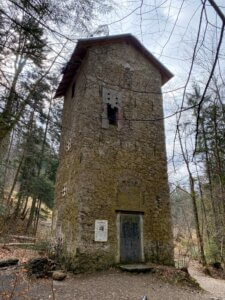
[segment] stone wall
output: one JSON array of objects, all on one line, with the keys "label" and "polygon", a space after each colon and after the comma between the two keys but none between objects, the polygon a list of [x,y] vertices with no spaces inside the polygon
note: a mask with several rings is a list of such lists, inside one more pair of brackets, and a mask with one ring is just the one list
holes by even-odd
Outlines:
[{"label": "stone wall", "polygon": [[[173,263],[173,247],[166,159],[161,88],[161,75],[157,69],[129,44],[120,43],[91,47],[76,77],[68,88],[65,98],[64,107],[60,154],[60,162],[57,177],[55,197],[55,207],[53,217],[53,232],[56,237],[63,240],[65,257],[70,258],[71,267],[77,270],[96,269],[104,268],[119,261],[116,215],[116,211],[134,211],[143,212],[144,255],[145,261],[156,261],[167,264]],[[119,97],[119,122],[118,126],[108,124],[105,111],[104,94],[108,91]],[[96,219],[108,220],[108,242],[94,242],[94,227]],[[72,98],[72,85],[76,81],[74,98]]]}]

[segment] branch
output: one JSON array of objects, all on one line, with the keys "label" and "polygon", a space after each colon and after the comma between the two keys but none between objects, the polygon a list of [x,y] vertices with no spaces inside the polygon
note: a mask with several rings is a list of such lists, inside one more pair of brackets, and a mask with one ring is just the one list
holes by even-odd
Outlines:
[{"label": "branch", "polygon": [[225,16],[219,7],[215,2],[214,0],[208,0],[208,1],[214,9],[222,21],[224,25],[225,23]]},{"label": "branch", "polygon": [[216,52],[216,54],[212,68],[207,82],[203,93],[201,98],[198,104],[197,116],[196,127],[195,145],[195,147],[193,155],[197,154],[196,153],[197,145],[198,132],[199,126],[200,113],[203,102],[208,88],[213,76],[215,68],[216,67],[219,56],[219,54],[223,39],[225,26],[225,23],[223,23],[220,35],[220,37],[218,45]]}]

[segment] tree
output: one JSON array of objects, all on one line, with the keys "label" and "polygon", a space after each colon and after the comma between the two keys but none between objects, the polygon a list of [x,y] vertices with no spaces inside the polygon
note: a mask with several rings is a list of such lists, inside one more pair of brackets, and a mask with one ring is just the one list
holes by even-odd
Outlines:
[{"label": "tree", "polygon": [[[91,0],[89,1],[79,0],[75,2],[68,0],[62,2],[53,0],[49,1],[42,0],[38,1],[34,0],[8,0],[0,7],[0,74],[1,72],[0,90],[1,94],[0,99],[0,178],[4,177],[5,171],[7,165],[5,161],[9,147],[12,130],[17,128],[23,124],[26,128],[26,113],[33,109],[33,98],[40,102],[44,105],[44,99],[37,99],[36,95],[38,89],[48,76],[52,76],[56,70],[59,74],[59,68],[65,63],[65,59],[61,55],[66,48],[71,43],[73,47],[77,39],[73,37],[76,31],[85,35],[90,34],[92,29],[95,31],[91,23],[97,12],[105,13],[111,10],[111,5],[109,5],[107,0]],[[65,29],[70,33],[72,27],[72,37],[70,34],[66,35],[61,32]],[[3,196],[4,186],[2,186],[2,196]],[[54,88],[58,84],[54,81]],[[38,108],[39,104],[35,104]]]},{"label": "tree", "polygon": [[[208,249],[206,249],[209,257],[216,261],[224,259],[223,254],[224,242],[223,238],[224,234],[224,222],[225,214],[224,205],[225,201],[224,161],[225,157],[224,148],[225,144],[224,127],[224,119],[223,88],[216,88],[216,82],[215,79],[213,87],[205,97],[203,106],[199,116],[196,103],[200,102],[201,96],[200,88],[196,83],[193,88],[193,93],[188,94],[188,105],[195,108],[193,110],[194,122],[198,117],[199,127],[194,157],[192,157],[192,162],[196,160],[196,170],[200,169],[200,166],[203,165],[203,172],[202,176],[198,176],[195,180],[199,185],[199,191],[201,194],[202,207],[197,207],[198,215],[202,211],[205,220],[204,231],[207,232],[208,244]],[[192,136],[196,129],[193,127],[193,123],[190,123],[190,128]],[[190,171],[193,169],[190,166]]]}]

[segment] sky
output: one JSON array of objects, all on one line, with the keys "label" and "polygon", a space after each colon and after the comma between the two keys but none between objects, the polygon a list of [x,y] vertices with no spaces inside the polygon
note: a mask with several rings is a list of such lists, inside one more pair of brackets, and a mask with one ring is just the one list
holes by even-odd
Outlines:
[{"label": "sky", "polygon": [[[169,181],[177,184],[188,185],[187,171],[182,159],[179,145],[177,138],[175,141],[176,123],[177,115],[170,117],[170,115],[177,111],[181,105],[183,97],[184,86],[187,80],[190,68],[199,25],[202,6],[202,0],[104,0],[110,4],[113,8],[110,12],[103,14],[96,12],[95,20],[91,20],[91,28],[93,32],[100,26],[105,25],[108,29],[109,35],[130,33],[139,39],[142,44],[175,75],[168,83],[163,86],[164,112]],[[212,61],[213,54],[215,57],[215,47],[218,43],[220,31],[221,21],[207,0],[206,1],[206,14],[203,14],[203,19],[200,34],[199,42],[196,48],[196,59],[186,92],[191,92],[193,84],[196,80],[202,88],[207,80],[209,74],[205,67]],[[48,54],[48,60],[54,59],[55,53],[58,53],[63,43],[63,34],[72,38],[73,42],[66,44],[65,55],[60,55],[61,61],[59,61],[56,68],[58,73],[58,67],[62,68],[68,60],[76,44],[77,38],[87,37],[73,27],[70,31],[66,25],[64,34],[63,28],[60,28],[60,34],[54,35],[54,38],[49,36],[50,45],[57,48],[55,52]],[[223,41],[221,54],[220,58],[222,62],[221,68],[225,70],[225,46]],[[190,110],[186,113],[182,113],[181,121],[192,121],[192,116]],[[187,145],[189,153],[193,151],[194,136],[190,135]],[[225,0],[215,0],[222,10],[225,15]],[[68,19],[68,23],[77,23]],[[192,166],[193,172],[195,172],[195,166]],[[201,173],[203,166],[199,166]],[[206,19],[207,17],[208,23],[206,28]],[[98,0],[101,5],[103,0]],[[3,5],[8,5],[6,0]]]},{"label": "sky", "polygon": [[[189,70],[191,65],[193,51],[197,35],[202,5],[201,0],[135,0],[131,1],[127,0],[114,0],[114,9],[111,13],[101,17],[100,24],[107,24],[109,29],[109,34],[117,34],[130,33],[137,37],[149,51],[159,59],[174,75],[173,79],[163,87],[164,109],[164,116],[168,116],[177,110],[178,106],[181,105],[183,94],[183,87],[187,79]],[[176,184],[187,185],[188,181],[186,168],[181,158],[180,148],[177,140],[174,145],[176,117],[165,118],[166,141],[168,164],[169,181]],[[200,80],[203,85],[208,75],[203,68],[199,67],[198,56],[200,60],[202,51],[206,54],[210,55],[211,52],[206,53],[206,49],[212,47],[218,37],[219,30],[215,30],[215,26],[220,26],[220,21],[211,7],[207,4],[206,9],[209,22],[204,43],[207,47],[203,45],[201,38],[197,49],[198,53],[197,58],[197,64],[194,65],[190,83],[187,88],[187,92],[190,92],[194,81]],[[224,0],[217,0],[217,4],[221,5],[221,9],[225,12]],[[188,145],[189,150],[192,151],[193,145],[193,135]],[[191,112],[184,114],[183,119],[191,118]],[[205,22],[203,18],[201,36],[205,31]],[[93,25],[97,26],[99,20]],[[215,39],[215,31],[217,34]]]},{"label": "sky", "polygon": [[[178,141],[175,137],[177,118],[178,115],[168,117],[179,109],[184,98],[184,87],[187,80],[192,62],[192,58],[199,26],[202,6],[202,0],[104,0],[114,7],[109,13],[103,14],[96,13],[96,17],[92,22],[91,28],[94,33],[97,27],[104,25],[108,28],[109,35],[130,33],[137,37],[142,44],[175,75],[168,83],[163,86],[164,115],[165,119],[166,146],[167,150],[169,183],[174,184],[178,184],[188,187],[188,179],[186,167],[183,162]],[[214,10],[209,4],[208,0],[206,0],[206,13],[203,13],[203,17],[199,40],[196,49],[196,57],[189,83],[187,86],[186,93],[192,92],[193,83],[197,81],[202,90],[210,73],[205,68],[212,64],[212,59],[215,55],[215,45],[218,44],[221,22]],[[75,42],[68,46],[66,58],[71,54],[74,48],[77,38],[87,37],[72,29],[70,35]],[[193,122],[192,114],[190,111],[181,114],[181,122]],[[194,143],[194,135],[192,134],[186,143],[189,153],[193,153]],[[225,14],[225,5],[224,0],[215,0],[222,10]],[[192,165],[193,174],[196,174],[196,166]],[[198,164],[199,172],[202,173],[202,165]],[[223,42],[221,53],[225,52],[225,46]],[[209,24],[206,27],[206,18]],[[183,137],[182,142],[186,141]],[[225,55],[222,60],[225,61]],[[225,69],[225,62],[223,66]]]}]

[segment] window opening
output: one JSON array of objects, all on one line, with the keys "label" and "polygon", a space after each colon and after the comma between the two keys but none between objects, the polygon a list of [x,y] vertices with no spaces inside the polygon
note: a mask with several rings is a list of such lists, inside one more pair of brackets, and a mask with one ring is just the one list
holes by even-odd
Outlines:
[{"label": "window opening", "polygon": [[75,94],[75,83],[73,83],[72,88],[72,96],[71,94],[72,98],[73,98]]},{"label": "window opening", "polygon": [[117,107],[112,107],[111,104],[107,104],[107,115],[109,122],[109,124],[113,125],[117,125],[117,121],[118,109]]}]

